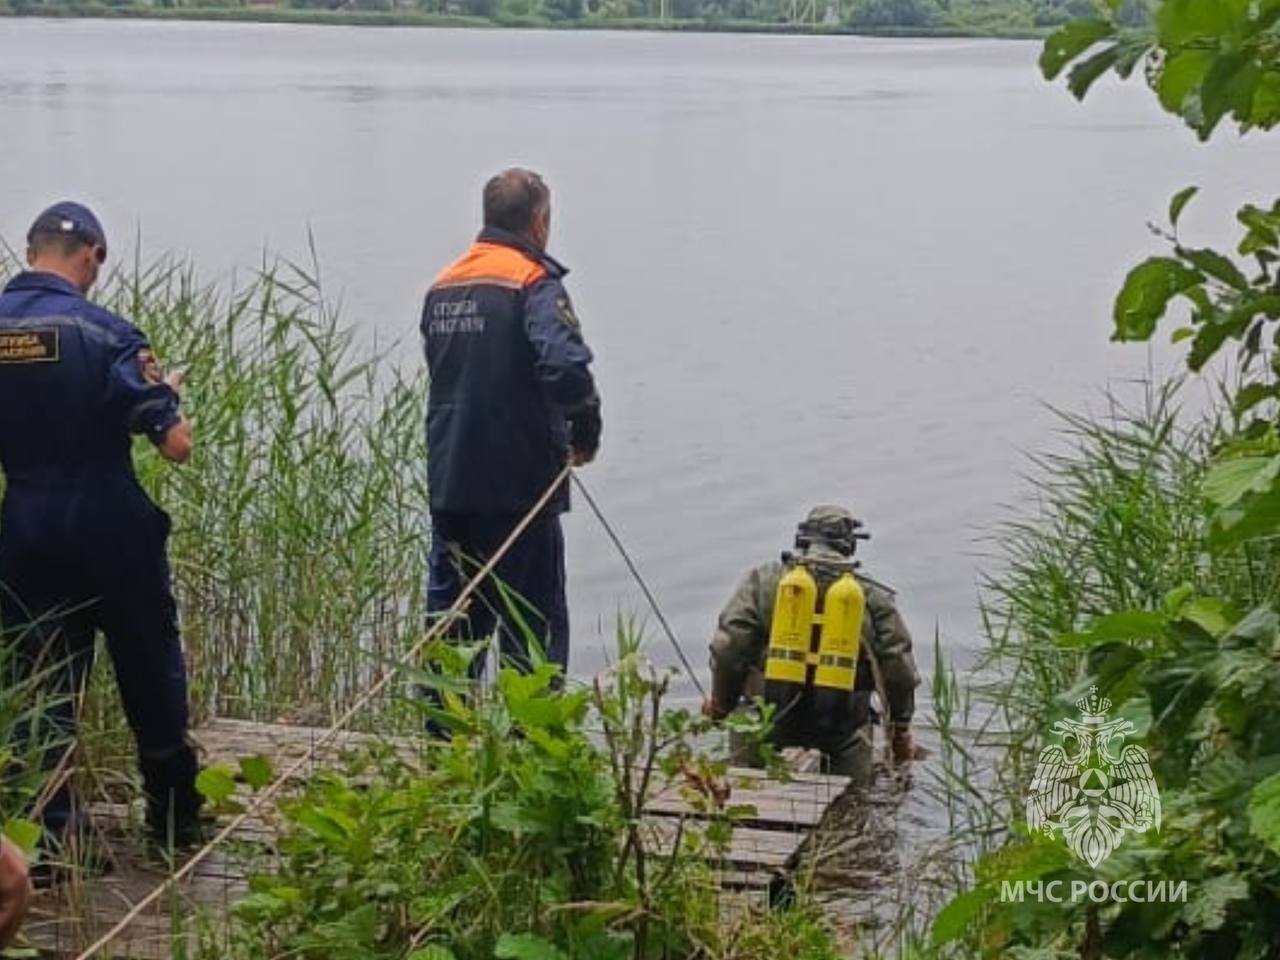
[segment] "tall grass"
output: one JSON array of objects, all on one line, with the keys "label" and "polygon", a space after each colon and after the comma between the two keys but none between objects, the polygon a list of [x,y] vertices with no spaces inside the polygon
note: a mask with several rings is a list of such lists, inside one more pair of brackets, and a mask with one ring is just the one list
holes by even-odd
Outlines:
[{"label": "tall grass", "polygon": [[[360,691],[371,673],[401,650],[403,637],[422,622],[427,510],[422,377],[408,376],[369,351],[324,300],[315,271],[279,262],[228,288],[202,284],[189,264],[162,259],[113,274],[98,293],[100,301],[129,318],[147,334],[163,364],[187,373],[186,408],[195,421],[196,452],[181,468],[166,464],[140,440],[134,453],[142,483],[174,520],[170,554],[191,678],[193,701],[199,710],[264,719],[286,714],[322,722]],[[0,276],[16,266],[3,262]]]},{"label": "tall grass", "polygon": [[980,606],[984,653],[971,677],[961,681],[938,656],[933,699],[942,750],[922,786],[947,816],[949,834],[922,854],[910,873],[915,891],[903,900],[895,935],[903,955],[927,955],[928,926],[938,906],[972,884],[977,858],[1000,847],[1020,818],[1046,723],[1059,701],[1089,673],[1088,655],[1054,641],[1117,609],[1158,608],[1169,592],[1188,583],[1204,595],[1243,596],[1251,590],[1250,568],[1242,556],[1209,557],[1202,549],[1203,506],[1199,488],[1211,449],[1221,434],[1218,409],[1192,414],[1183,410],[1180,382],[1143,385],[1138,396],[1107,394],[1100,414],[1056,411],[1058,426],[1047,450],[1029,455],[1023,494],[985,541]]},{"label": "tall grass", "polygon": [[1054,702],[1086,674],[1085,655],[1054,643],[1059,636],[1083,629],[1093,618],[1119,609],[1156,609],[1168,592],[1186,583],[1207,594],[1237,595],[1244,568],[1236,557],[1209,558],[1202,550],[1203,513],[1200,486],[1212,446],[1221,434],[1215,413],[1188,415],[1181,410],[1179,382],[1145,386],[1136,402],[1108,394],[1104,413],[1094,416],[1060,412],[1057,451],[1032,455],[1027,479],[1028,497],[990,537],[989,565],[982,581],[981,613],[986,650],[979,672],[991,681],[977,686],[976,698],[992,712],[987,731],[1004,756],[1002,773],[1009,789],[1020,796],[1037,750],[1042,721]]}]

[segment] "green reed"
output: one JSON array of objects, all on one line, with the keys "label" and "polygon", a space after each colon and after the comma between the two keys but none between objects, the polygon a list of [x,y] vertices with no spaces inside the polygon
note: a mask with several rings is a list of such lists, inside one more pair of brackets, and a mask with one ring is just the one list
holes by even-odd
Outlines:
[{"label": "green reed", "polygon": [[1088,654],[1056,643],[1061,636],[1084,629],[1094,618],[1123,608],[1157,609],[1169,592],[1186,583],[1207,595],[1240,596],[1249,591],[1250,569],[1242,556],[1207,556],[1202,547],[1203,504],[1199,487],[1213,446],[1221,435],[1217,404],[1204,414],[1184,411],[1180,382],[1142,386],[1139,395],[1107,393],[1102,411],[1087,414],[1056,411],[1057,427],[1047,449],[1029,455],[1022,494],[984,541],[980,600],[982,657],[970,677],[957,677],[939,652],[936,658],[933,706],[942,750],[920,786],[947,815],[948,836],[923,854],[913,869],[914,893],[902,901],[895,931],[899,956],[929,956],[928,929],[938,905],[972,884],[972,868],[981,855],[1000,847],[1021,815],[1047,716],[1089,672]]},{"label": "green reed", "polygon": [[422,622],[427,515],[423,377],[402,372],[364,346],[323,298],[316,272],[279,261],[230,286],[204,285],[187,263],[164,258],[115,272],[98,291],[98,300],[129,318],[146,333],[165,367],[186,372],[186,408],[195,421],[196,450],[187,465],[167,465],[141,440],[134,453],[141,482],[173,519],[170,553],[194,700],[198,710],[265,719],[286,713],[323,721],[361,690],[372,673],[402,649],[402,639]]},{"label": "green reed", "polygon": [[1221,426],[1213,413],[1190,415],[1181,410],[1179,381],[1160,385],[1146,385],[1136,402],[1107,394],[1104,412],[1094,415],[1058,412],[1057,450],[1031,455],[1023,507],[1012,511],[989,539],[989,564],[982,583],[981,608],[985,656],[979,672],[992,680],[977,687],[977,697],[993,711],[989,730],[1004,752],[1004,770],[1016,794],[1025,788],[1027,763],[1034,761],[1042,719],[1055,702],[1087,673],[1086,656],[1054,642],[1062,635],[1083,629],[1094,618],[1119,609],[1157,609],[1168,592],[1188,583],[1205,592],[1238,595],[1244,569],[1235,557],[1210,558],[1203,552],[1201,481]]}]

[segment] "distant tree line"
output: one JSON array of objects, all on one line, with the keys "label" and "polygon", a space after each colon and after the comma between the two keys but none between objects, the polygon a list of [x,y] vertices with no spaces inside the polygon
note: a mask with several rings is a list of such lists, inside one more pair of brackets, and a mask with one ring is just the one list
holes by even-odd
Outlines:
[{"label": "distant tree line", "polygon": [[[753,23],[777,26],[803,26],[865,30],[947,31],[980,35],[1022,33],[1048,29],[1093,13],[1096,0],[0,0],[0,12],[7,8],[19,13],[94,5],[98,6],[180,8],[271,8],[303,11],[420,14],[433,17],[471,17],[507,23],[548,23],[641,21],[701,24]],[[1149,0],[1122,0],[1120,19],[1136,25],[1146,19]]]}]

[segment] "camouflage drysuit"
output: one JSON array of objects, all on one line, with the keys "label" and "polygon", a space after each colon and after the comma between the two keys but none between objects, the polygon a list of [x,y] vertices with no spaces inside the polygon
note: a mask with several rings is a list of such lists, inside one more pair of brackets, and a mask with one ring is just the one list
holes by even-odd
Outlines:
[{"label": "camouflage drysuit", "polygon": [[[800,746],[820,749],[827,770],[867,782],[871,769],[870,693],[880,685],[883,691],[892,732],[906,731],[914,711],[914,688],[920,683],[912,650],[912,638],[895,605],[892,591],[856,570],[855,575],[866,593],[866,605],[852,711],[846,726],[823,731],[806,709],[779,712],[769,740],[777,747]],[[786,567],[775,561],[749,571],[721,613],[711,648],[712,701],[721,715],[739,707],[743,698],[764,696],[764,668],[777,589]],[[796,555],[807,560],[821,593],[847,568],[852,543],[837,535],[828,540],[821,535],[824,530],[852,529],[852,515],[838,507],[815,507],[800,529],[807,543]],[[733,736],[734,761],[741,763],[756,763],[754,744],[744,737]]]}]

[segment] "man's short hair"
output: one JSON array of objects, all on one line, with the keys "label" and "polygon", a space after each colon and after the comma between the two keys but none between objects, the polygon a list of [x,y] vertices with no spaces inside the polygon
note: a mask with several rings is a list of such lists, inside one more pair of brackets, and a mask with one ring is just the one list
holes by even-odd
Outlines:
[{"label": "man's short hair", "polygon": [[71,256],[86,247],[93,246],[99,248],[99,262],[106,257],[106,237],[100,221],[88,207],[73,201],[60,201],[42,211],[32,224],[27,234],[28,248],[36,256],[51,252],[63,256]]},{"label": "man's short hair", "polygon": [[70,257],[85,247],[93,245],[91,242],[75,234],[48,230],[40,230],[29,233],[28,238],[28,247],[32,254],[36,256],[51,254],[63,257]]},{"label": "man's short hair", "polygon": [[520,168],[512,168],[497,174],[488,181],[483,191],[483,213],[485,226],[498,228],[516,234],[524,234],[529,230],[538,212],[550,204],[550,191],[540,176],[532,171]]}]

